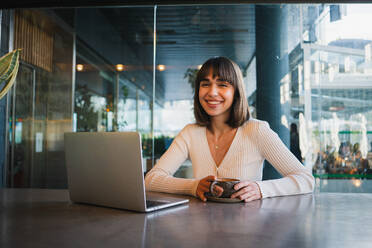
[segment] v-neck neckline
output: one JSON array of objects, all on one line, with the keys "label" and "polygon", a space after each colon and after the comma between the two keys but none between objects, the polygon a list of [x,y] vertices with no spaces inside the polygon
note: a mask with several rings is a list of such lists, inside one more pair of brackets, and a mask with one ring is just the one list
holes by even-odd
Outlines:
[{"label": "v-neck neckline", "polygon": [[231,143],[228,149],[228,150],[225,155],[221,161],[217,166],[217,164],[212,155],[212,152],[209,146],[208,140],[207,137],[207,127],[204,127],[204,136],[205,144],[209,152],[209,156],[211,160],[216,168],[221,168],[221,167],[228,158],[232,148],[236,142],[236,140],[238,137],[240,129],[240,126],[239,126]]}]

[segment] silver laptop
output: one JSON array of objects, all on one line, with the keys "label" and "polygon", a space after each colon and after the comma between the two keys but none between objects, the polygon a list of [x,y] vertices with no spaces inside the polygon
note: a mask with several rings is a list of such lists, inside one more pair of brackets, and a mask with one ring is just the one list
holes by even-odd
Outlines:
[{"label": "silver laptop", "polygon": [[142,164],[142,156],[141,137],[139,133],[135,132],[100,132],[96,133],[88,132],[83,133],[65,133],[64,137],[65,151],[65,156],[67,167],[69,192],[71,201],[80,203],[84,203],[143,212],[147,212],[186,203],[190,200],[174,197],[166,197],[146,199],[146,195],[144,183],[144,176]]}]

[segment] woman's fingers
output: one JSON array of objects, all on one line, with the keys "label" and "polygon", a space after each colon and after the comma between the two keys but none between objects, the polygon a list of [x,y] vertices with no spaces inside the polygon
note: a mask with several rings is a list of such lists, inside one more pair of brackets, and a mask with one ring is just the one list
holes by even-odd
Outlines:
[{"label": "woman's fingers", "polygon": [[244,200],[246,202],[248,202],[259,199],[261,198],[256,195],[252,195],[254,196],[249,197]]},{"label": "woman's fingers", "polygon": [[204,197],[204,192],[200,191],[198,191],[197,194],[200,199],[205,202],[207,200],[205,196]]},{"label": "woman's fingers", "polygon": [[233,194],[232,194],[231,198],[240,198],[238,199],[243,200],[246,202],[254,200],[261,199],[262,198],[260,189],[257,183],[248,181],[244,181],[235,185],[234,189],[238,190],[239,191]]},{"label": "woman's fingers", "polygon": [[213,190],[212,188],[213,192],[210,192],[213,194],[218,197],[220,197],[222,195],[223,191],[224,191],[222,187],[217,185],[214,185]]},{"label": "woman's fingers", "polygon": [[199,183],[197,187],[197,195],[202,201],[206,201],[207,200],[205,196],[204,197],[204,193],[211,191],[209,190],[211,181],[212,181],[216,180],[216,176],[207,176],[199,181]]},{"label": "woman's fingers", "polygon": [[[238,191],[231,195],[231,198],[237,198],[246,202],[252,201],[254,200],[261,199],[262,197],[261,192],[259,186],[256,182],[248,181],[242,181],[234,186],[234,189]],[[215,176],[208,176],[200,180],[197,189],[197,195],[202,201],[206,201],[207,199],[203,193],[210,192],[210,187],[211,181],[217,180]],[[221,196],[223,192],[223,188],[217,185],[214,185],[212,194],[213,193],[215,196],[219,197]]]},{"label": "woman's fingers", "polygon": [[201,180],[201,181],[210,182],[215,180],[218,178],[215,176],[208,176],[202,179]]},{"label": "woman's fingers", "polygon": [[211,183],[212,182],[206,181],[202,181],[201,180],[200,185],[206,186],[204,187],[209,187]]},{"label": "woman's fingers", "polygon": [[243,194],[238,197],[240,200],[244,200],[250,197],[255,193],[252,192],[248,192],[244,194]]},{"label": "woman's fingers", "polygon": [[236,184],[234,187],[235,190],[238,190],[249,185],[251,182],[247,181],[243,181],[241,182]]},{"label": "woman's fingers", "polygon": [[247,187],[240,188],[240,190],[231,195],[231,198],[237,198],[242,195],[245,194],[251,190],[251,187],[249,186],[245,186]]},{"label": "woman's fingers", "polygon": [[209,192],[209,187],[203,186],[205,185],[200,185],[199,190],[205,192],[203,193],[208,192]]}]

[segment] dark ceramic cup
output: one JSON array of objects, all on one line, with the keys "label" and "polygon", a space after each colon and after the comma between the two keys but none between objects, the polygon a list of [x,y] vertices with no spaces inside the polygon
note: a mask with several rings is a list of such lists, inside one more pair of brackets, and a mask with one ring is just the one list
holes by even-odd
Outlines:
[{"label": "dark ceramic cup", "polygon": [[219,178],[211,182],[210,187],[210,194],[215,197],[218,197],[218,196],[214,194],[213,189],[214,186],[217,185],[223,188],[223,192],[221,196],[219,196],[219,198],[230,198],[233,193],[238,192],[234,188],[235,185],[241,181],[239,179],[229,178]]}]

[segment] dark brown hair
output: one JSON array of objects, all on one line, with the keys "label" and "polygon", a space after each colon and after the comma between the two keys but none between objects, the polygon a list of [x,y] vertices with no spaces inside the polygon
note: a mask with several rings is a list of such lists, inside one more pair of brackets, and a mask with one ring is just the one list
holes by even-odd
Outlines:
[{"label": "dark brown hair", "polygon": [[216,57],[208,60],[203,64],[201,68],[198,72],[196,78],[195,84],[194,105],[194,114],[197,124],[203,126],[210,126],[210,117],[205,111],[201,105],[199,101],[199,94],[200,82],[211,72],[213,73],[213,77],[217,76],[230,83],[234,88],[234,97],[233,102],[231,107],[230,116],[226,123],[231,127],[235,128],[243,125],[245,121],[249,120],[250,116],[247,99],[245,93],[243,78],[241,71],[238,65],[229,59],[224,57]]}]

